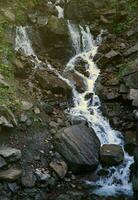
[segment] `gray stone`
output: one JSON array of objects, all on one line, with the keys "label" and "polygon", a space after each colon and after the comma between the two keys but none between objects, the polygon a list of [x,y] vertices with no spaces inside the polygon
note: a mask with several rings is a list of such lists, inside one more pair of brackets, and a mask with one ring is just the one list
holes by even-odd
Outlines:
[{"label": "gray stone", "polygon": [[108,59],[111,59],[118,56],[119,54],[119,53],[113,50],[112,50],[106,54],[105,53],[105,57]]},{"label": "gray stone", "polygon": [[8,183],[8,186],[12,193],[16,193],[18,191],[19,187],[16,183]]},{"label": "gray stone", "polygon": [[21,108],[22,110],[26,111],[30,110],[33,106],[33,104],[31,102],[25,101],[20,102],[22,103]]},{"label": "gray stone", "polygon": [[55,171],[58,176],[62,179],[64,178],[68,170],[68,166],[67,165],[63,160],[55,159],[50,163],[50,167]]},{"label": "gray stone", "polygon": [[99,163],[98,159],[99,155],[100,143],[96,135],[93,130],[91,130],[86,126],[82,124],[78,125],[76,125],[61,129],[57,134],[55,138],[55,145],[56,149],[66,160],[68,162],[69,166],[73,172],[78,173],[84,171],[82,172],[93,170],[96,168]]},{"label": "gray stone", "polygon": [[0,169],[6,166],[7,164],[5,160],[5,159],[0,156]]},{"label": "gray stone", "polygon": [[138,90],[134,89],[130,89],[128,98],[131,100],[132,100],[132,105],[138,107]]},{"label": "gray stone", "polygon": [[0,171],[0,180],[8,181],[9,182],[13,182],[17,180],[21,175],[22,172],[20,171],[22,170],[11,168],[7,170]]},{"label": "gray stone", "polygon": [[128,49],[124,54],[125,56],[129,56],[134,53],[138,52],[138,41],[134,46]]},{"label": "gray stone", "polygon": [[21,157],[21,151],[18,149],[13,148],[4,146],[0,147],[0,155],[4,157],[8,162],[14,162],[20,159]]},{"label": "gray stone", "polygon": [[105,144],[101,147],[100,152],[100,156],[101,162],[105,165],[109,166],[116,165],[123,161],[124,157],[124,153],[122,147],[118,145],[114,144]]}]

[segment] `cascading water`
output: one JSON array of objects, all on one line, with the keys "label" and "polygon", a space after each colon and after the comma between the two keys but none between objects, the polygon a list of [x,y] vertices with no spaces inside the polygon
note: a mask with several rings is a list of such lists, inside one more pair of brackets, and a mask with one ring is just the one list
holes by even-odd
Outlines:
[{"label": "cascading water", "polygon": [[58,18],[64,18],[64,12],[63,8],[58,5],[57,4],[56,8],[58,12]]},{"label": "cascading water", "polygon": [[[98,49],[98,45],[100,44],[101,40],[101,35],[99,35],[95,41],[90,32],[89,27],[85,27],[73,25],[68,20],[68,26],[70,34],[72,41],[73,48],[75,49],[75,55],[67,64],[65,71],[74,70],[74,73],[76,73],[84,79],[86,86],[86,91],[83,93],[79,93],[76,89],[74,84],[69,80],[65,78],[47,62],[46,65],[50,70],[54,71],[57,76],[68,84],[72,87],[73,95],[73,99],[74,105],[68,112],[72,117],[77,118],[85,119],[88,123],[89,127],[93,128],[99,139],[101,144],[119,144],[123,147],[123,140],[120,132],[112,129],[107,119],[103,117],[100,108],[101,104],[99,98],[95,93],[95,84],[98,77],[100,73],[100,71],[94,62],[93,59],[96,54]],[[110,171],[108,178],[101,178],[95,182],[87,182],[92,185],[97,186],[93,193],[100,195],[110,196],[120,194],[131,195],[133,194],[131,181],[129,183],[129,177],[130,173],[129,168],[133,161],[133,157],[131,157],[124,151],[124,162],[116,167],[111,167],[107,169]],[[35,54],[32,48],[32,46],[26,31],[26,27],[17,27],[16,36],[16,42],[15,49],[17,52],[20,48],[26,56],[35,57],[35,61],[39,66],[40,61]],[[75,63],[81,58],[86,64],[86,69],[89,73],[89,77],[86,77],[75,69]],[[86,100],[84,96],[93,92],[93,101],[90,105],[90,100]]]},{"label": "cascading water", "polygon": [[16,28],[16,32],[15,45],[15,49],[16,51],[20,51],[21,50],[24,55],[30,57],[31,62],[34,64],[35,68],[40,66],[41,63],[43,63],[39,60],[32,47],[32,45],[28,36],[27,31],[28,27],[26,27],[20,26]]},{"label": "cascading water", "polygon": [[[88,78],[82,75],[87,86],[85,92],[80,94],[75,89],[73,98],[74,100],[74,107],[69,110],[70,116],[81,118],[86,120],[91,128],[93,128],[99,139],[100,139],[101,145],[106,144],[117,144],[123,147],[123,140],[122,136],[120,132],[112,129],[107,119],[102,116],[100,109],[101,104],[99,98],[95,93],[95,83],[100,73],[100,71],[97,67],[93,60],[93,59],[97,52],[98,48],[97,42],[92,39],[89,28],[87,26],[85,31],[83,27],[80,27],[81,31],[79,37],[82,41],[82,53],[77,54],[74,58],[71,59],[67,65],[66,70],[74,69],[74,73],[76,73],[75,66],[76,61],[81,58],[87,63],[87,71],[90,73]],[[130,174],[129,170],[130,166],[133,162],[133,157],[129,156],[124,150],[124,162],[116,167],[112,167],[108,168],[110,175],[106,178],[101,178],[95,183],[92,182],[88,184],[99,186],[94,191],[95,194],[100,195],[110,196],[120,194],[132,195],[133,194],[131,181],[129,183]],[[70,23],[69,28],[72,40],[76,38],[79,33],[75,31],[77,30],[72,31],[70,27],[74,28]],[[91,93],[93,94],[93,101],[91,105],[89,102],[91,100],[85,100],[85,96]],[[72,42],[74,48],[76,48],[76,41]],[[100,42],[101,38],[100,35],[97,39],[98,42]],[[77,34],[75,36],[71,34]]]}]

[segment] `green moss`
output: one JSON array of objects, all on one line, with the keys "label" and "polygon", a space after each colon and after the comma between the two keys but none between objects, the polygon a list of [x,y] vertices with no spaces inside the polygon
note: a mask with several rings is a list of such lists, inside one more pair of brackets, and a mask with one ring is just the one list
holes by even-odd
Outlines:
[{"label": "green moss", "polygon": [[121,64],[119,67],[117,74],[117,78],[118,76],[119,80],[122,80],[124,72],[125,71],[127,70],[128,66],[128,64]]}]

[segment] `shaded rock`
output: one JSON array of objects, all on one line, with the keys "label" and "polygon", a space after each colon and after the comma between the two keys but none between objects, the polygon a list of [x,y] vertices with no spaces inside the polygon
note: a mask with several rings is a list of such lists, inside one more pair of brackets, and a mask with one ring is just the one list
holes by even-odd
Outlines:
[{"label": "shaded rock", "polygon": [[21,157],[21,151],[19,149],[15,149],[10,147],[9,147],[4,146],[0,147],[0,155],[4,157],[8,162],[14,162],[20,159]]},{"label": "shaded rock", "polygon": [[7,164],[5,160],[5,159],[0,156],[0,169],[6,166]]},{"label": "shaded rock", "polygon": [[8,121],[4,116],[1,116],[0,119],[0,125],[4,127],[13,128],[13,124]]},{"label": "shaded rock", "polygon": [[104,8],[108,5],[109,1],[103,0],[102,1],[98,0],[99,1],[91,0],[87,0],[83,1],[79,0],[75,0],[71,1],[67,1],[69,2],[65,5],[65,17],[71,20],[74,20],[79,21],[84,20],[88,22],[91,22],[100,15],[97,14],[101,12],[99,10]]},{"label": "shaded rock", "polygon": [[0,180],[2,180],[6,181],[13,182],[18,179],[21,175],[21,170],[12,168],[9,168],[11,169],[1,171],[0,174]]},{"label": "shaded rock", "polygon": [[61,62],[59,63],[64,63],[68,61],[72,54],[71,48],[72,48],[71,42],[70,41],[70,37],[68,29],[67,21],[61,18],[61,19],[58,18],[54,16],[53,16],[49,18],[47,25],[40,28],[40,34],[44,45],[47,50],[49,57],[58,59]]},{"label": "shaded rock", "polygon": [[53,93],[56,94],[60,94],[68,96],[68,97],[71,96],[72,92],[70,87],[63,81],[56,76],[55,74],[49,73],[45,70],[42,70],[36,73],[36,79],[37,79],[40,86],[44,89],[49,90]]},{"label": "shaded rock", "polygon": [[116,165],[123,161],[124,157],[124,153],[121,146],[113,144],[105,144],[101,147],[100,152],[100,156],[101,162],[105,165],[109,166]]},{"label": "shaded rock", "polygon": [[21,181],[22,185],[25,187],[29,187],[30,188],[35,186],[35,184],[36,180],[34,175],[32,171],[28,170],[30,171],[26,171],[23,175]]},{"label": "shaded rock", "polygon": [[59,160],[55,159],[50,163],[50,167],[56,172],[58,176],[62,179],[64,178],[68,170],[68,166],[67,165],[63,160],[61,160],[57,159]]},{"label": "shaded rock", "polygon": [[135,144],[136,146],[137,141],[136,136],[136,132],[134,131],[129,131],[125,132],[124,136],[125,146],[124,147],[127,152],[132,155],[134,154]]},{"label": "shaded rock", "polygon": [[65,158],[69,165],[72,171],[77,173],[82,172],[90,171],[95,169],[99,163],[98,158],[99,154],[100,144],[99,140],[93,130],[91,130],[86,126],[82,124],[78,125],[76,125],[61,129],[57,134],[55,138],[55,146],[58,152]]},{"label": "shaded rock", "polygon": [[49,180],[51,178],[50,174],[46,171],[38,169],[36,169],[35,173],[37,180],[41,182],[41,181],[44,182],[45,180],[45,182]]}]

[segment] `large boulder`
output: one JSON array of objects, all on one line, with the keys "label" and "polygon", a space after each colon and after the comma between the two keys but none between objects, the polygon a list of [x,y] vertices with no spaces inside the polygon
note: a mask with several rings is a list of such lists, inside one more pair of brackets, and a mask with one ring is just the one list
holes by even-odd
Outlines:
[{"label": "large boulder", "polygon": [[72,93],[71,87],[68,85],[66,83],[53,73],[49,72],[46,70],[41,70],[37,72],[36,75],[35,75],[39,85],[44,89],[46,90],[50,90],[53,94],[61,94],[65,96],[70,97]]},{"label": "large boulder", "polygon": [[50,57],[56,59],[54,58],[61,60],[59,61],[64,63],[67,62],[72,55],[71,47],[72,49],[72,47],[69,34],[67,21],[63,19],[60,19],[54,16],[53,16],[49,18],[47,25],[40,28],[40,34],[44,45],[46,49],[49,56]]},{"label": "large boulder", "polygon": [[100,152],[100,156],[101,162],[105,165],[109,166],[116,165],[123,161],[124,157],[124,153],[121,146],[114,144],[105,144],[101,147]]},{"label": "large boulder", "polygon": [[[66,17],[71,20],[75,20],[79,21],[83,20],[87,21],[91,21],[97,17],[97,14],[100,13],[99,9],[105,8],[109,3],[109,1],[105,0],[96,0],[98,1],[92,0],[84,0],[86,1],[78,0],[70,0],[65,6],[65,17]],[[100,14],[98,15],[99,17],[100,15]]]},{"label": "large boulder", "polygon": [[94,131],[95,130],[90,129],[86,126],[83,124],[79,124],[81,125],[74,125],[67,128],[64,128],[60,130],[57,134],[55,138],[55,145],[56,149],[66,160],[67,161],[70,168],[74,173],[84,172],[96,169],[99,163],[98,156],[99,158],[100,143]]}]

